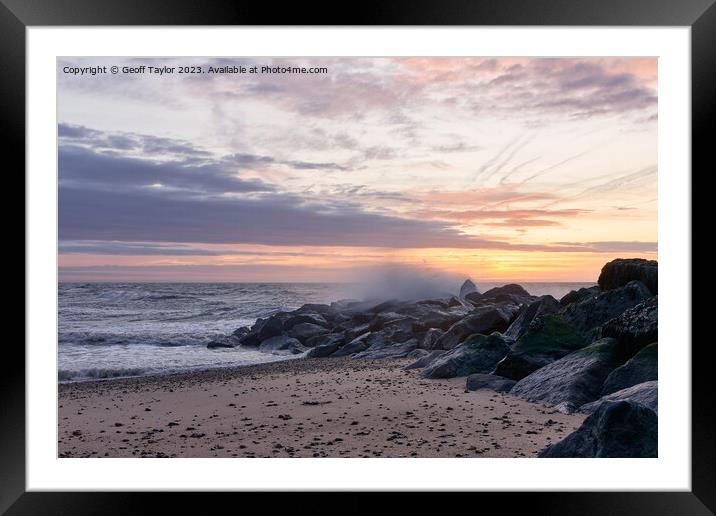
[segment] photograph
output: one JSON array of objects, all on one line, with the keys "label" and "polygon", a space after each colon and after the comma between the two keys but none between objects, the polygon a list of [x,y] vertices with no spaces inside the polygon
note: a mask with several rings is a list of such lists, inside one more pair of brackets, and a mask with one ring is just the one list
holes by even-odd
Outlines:
[{"label": "photograph", "polygon": [[57,356],[57,458],[658,458],[658,57],[415,56],[411,57],[145,57],[57,56],[56,60],[57,202],[57,342],[43,344]]}]

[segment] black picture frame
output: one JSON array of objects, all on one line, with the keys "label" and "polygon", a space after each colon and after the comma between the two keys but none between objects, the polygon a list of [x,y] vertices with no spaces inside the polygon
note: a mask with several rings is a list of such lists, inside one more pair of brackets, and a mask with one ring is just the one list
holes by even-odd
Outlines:
[{"label": "black picture frame", "polygon": [[[716,112],[716,11],[715,0],[467,0],[364,1],[358,4],[307,5],[303,3],[272,4],[259,2],[172,0],[0,0],[0,110],[6,134],[3,146],[6,160],[25,166],[25,29],[34,26],[192,25],[417,25],[678,26],[691,26],[692,76],[692,169],[705,173],[711,143],[708,130]],[[456,496],[450,503],[471,503],[477,510],[489,501],[503,513],[557,514],[714,514],[716,510],[716,435],[710,374],[712,342],[692,346],[692,492],[546,493],[485,493]],[[0,382],[0,510],[9,514],[107,514],[144,513],[152,502],[161,504],[166,513],[180,507],[180,512],[207,511],[207,493],[190,496],[184,493],[73,493],[25,492],[25,350],[7,341],[4,352],[6,364]],[[381,504],[376,495],[351,493],[341,502],[339,514],[366,512]],[[324,500],[320,506],[293,500],[306,494],[292,495],[292,511],[335,512],[334,503]],[[417,493],[401,503],[401,512],[430,508],[432,503]],[[241,507],[253,502],[254,494],[217,495],[235,505],[239,495]],[[687,347],[691,338],[687,333],[684,342],[671,344]],[[272,506],[282,501],[283,495],[272,499]]]}]

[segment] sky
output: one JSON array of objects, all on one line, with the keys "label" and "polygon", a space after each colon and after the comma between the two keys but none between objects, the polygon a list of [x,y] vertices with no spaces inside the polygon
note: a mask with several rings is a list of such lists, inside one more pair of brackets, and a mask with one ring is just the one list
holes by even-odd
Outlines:
[{"label": "sky", "polygon": [[[362,274],[388,266],[442,273],[482,281],[595,281],[603,264],[617,257],[657,258],[657,58],[334,58],[58,58],[58,123],[59,281],[211,281],[308,282],[359,281]],[[64,67],[113,66],[175,67],[282,66],[326,68],[325,73],[68,74]]]}]

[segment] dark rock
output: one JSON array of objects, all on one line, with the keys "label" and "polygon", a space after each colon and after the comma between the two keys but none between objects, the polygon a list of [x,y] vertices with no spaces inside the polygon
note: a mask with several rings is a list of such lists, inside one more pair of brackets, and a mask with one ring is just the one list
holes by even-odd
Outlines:
[{"label": "dark rock", "polygon": [[257,346],[264,341],[272,337],[281,335],[283,331],[283,325],[285,320],[292,316],[289,313],[281,312],[265,319],[261,318],[257,319],[256,323],[252,326],[250,332],[240,339],[241,346]]},{"label": "dark rock", "polygon": [[430,364],[434,362],[436,358],[445,353],[447,351],[439,350],[435,350],[437,351],[428,352],[428,354],[423,356],[419,358],[414,362],[410,364],[403,369],[408,370],[423,368]]},{"label": "dark rock", "polygon": [[365,323],[366,324],[361,324],[356,326],[350,327],[345,330],[345,337],[347,341],[351,341],[359,336],[369,332],[369,324]]},{"label": "dark rock", "polygon": [[296,339],[303,343],[307,341],[310,338],[329,333],[329,330],[322,326],[312,323],[305,322],[294,325],[286,334]]},{"label": "dark rock", "polygon": [[598,296],[602,292],[599,286],[594,286],[587,288],[581,288],[577,290],[573,290],[568,293],[560,299],[560,305],[563,307],[571,304],[576,303],[588,298],[592,298]]},{"label": "dark rock", "polygon": [[604,383],[601,394],[604,396],[638,384],[658,379],[658,344],[654,343],[645,347],[623,365],[617,368],[609,374]]},{"label": "dark rock", "polygon": [[459,299],[465,299],[468,294],[476,293],[480,295],[480,293],[476,286],[470,279],[466,279],[462,285],[459,292]]},{"label": "dark rock", "polygon": [[309,358],[317,358],[328,357],[340,349],[344,342],[344,336],[341,334],[330,334],[318,337],[321,341],[320,344],[317,344],[309,350],[306,356]]},{"label": "dark rock", "polygon": [[468,294],[465,299],[476,305],[480,305],[502,303],[527,304],[535,300],[535,297],[530,295],[523,287],[517,284],[510,284],[500,287],[496,287],[489,290],[482,294],[476,293]]},{"label": "dark rock", "polygon": [[322,315],[315,313],[299,313],[287,319],[283,324],[283,330],[286,331],[290,330],[299,324],[307,323],[327,328],[330,326],[326,319]]},{"label": "dark rock", "polygon": [[247,326],[243,326],[233,331],[232,335],[238,339],[240,339],[246,335],[250,332],[250,328],[246,327]]},{"label": "dark rock", "polygon": [[509,348],[503,337],[498,334],[494,334],[487,336],[479,334],[474,334],[455,348],[437,357],[423,369],[422,374],[423,378],[449,378],[459,376],[464,376],[475,373],[487,373],[493,370],[495,366],[508,352]]},{"label": "dark rock", "polygon": [[306,351],[306,348],[301,345],[300,341],[294,338],[282,335],[278,335],[270,338],[264,341],[262,341],[259,347],[259,351],[268,353],[287,352],[293,354],[297,354]]},{"label": "dark rock", "polygon": [[239,345],[239,339],[233,335],[229,335],[231,336],[219,337],[211,341],[207,344],[207,348],[211,349],[218,348],[233,348]]},{"label": "dark rock", "polygon": [[344,333],[329,333],[327,334],[323,334],[308,338],[303,344],[307,347],[312,348],[333,342],[340,339],[342,343],[346,341]]},{"label": "dark rock", "polygon": [[586,346],[588,342],[573,328],[555,315],[547,315],[534,319],[529,330],[513,345],[511,350],[503,360],[497,364],[494,374],[516,380],[520,380],[542,367],[573,352]]},{"label": "dark rock", "polygon": [[621,458],[658,457],[658,416],[653,411],[638,404],[627,401],[613,401],[601,404],[599,408],[584,421],[581,427],[561,441],[550,446],[540,453],[539,457],[556,458],[563,457],[586,458],[606,457]]},{"label": "dark rock", "polygon": [[545,295],[540,297],[535,301],[521,308],[516,318],[504,333],[504,336],[513,340],[517,340],[528,331],[530,325],[537,317],[558,312],[560,308],[559,302],[553,297],[549,295]]},{"label": "dark rock", "polygon": [[430,355],[430,352],[424,349],[416,348],[407,354],[405,358],[415,359],[416,360]]},{"label": "dark rock", "polygon": [[401,321],[410,320],[412,325],[413,319],[403,314],[399,314],[394,312],[383,312],[376,315],[369,323],[369,331],[377,331],[381,330],[386,326],[392,323],[401,322]]},{"label": "dark rock", "polygon": [[579,410],[586,413],[591,413],[597,410],[601,404],[611,401],[616,401],[625,400],[642,405],[652,410],[658,414],[658,381],[647,381],[612,393],[604,396],[598,400],[581,406]]},{"label": "dark rock", "polygon": [[472,315],[462,319],[450,327],[438,340],[434,346],[438,349],[443,349],[447,350],[453,348],[462,342],[469,336],[477,333],[485,335],[496,331],[501,332],[505,330],[509,325],[511,320],[515,314],[513,310],[501,306],[489,305],[476,308]]},{"label": "dark rock", "polygon": [[388,300],[373,306],[365,311],[375,314],[383,312],[395,311],[405,303],[398,300]]},{"label": "dark rock", "polygon": [[567,413],[573,412],[583,405],[595,400],[599,397],[605,379],[611,371],[622,363],[618,341],[607,338],[598,341],[585,348],[581,349],[539,369],[517,382],[509,393],[531,401],[542,401],[556,406],[558,410]]},{"label": "dark rock", "polygon": [[482,374],[481,373],[468,375],[466,382],[466,390],[473,391],[483,389],[487,389],[499,392],[507,392],[515,385],[516,381],[503,377],[490,374]]},{"label": "dark rock", "polygon": [[324,304],[320,304],[310,303],[302,305],[299,309],[292,312],[296,314],[311,313],[319,314],[327,319],[333,319],[337,315],[337,311],[334,307]]},{"label": "dark rock", "polygon": [[378,342],[372,345],[364,351],[354,354],[351,358],[360,359],[371,359],[375,360],[379,359],[396,358],[402,358],[407,356],[412,351],[416,349],[418,342],[415,338],[401,343],[394,343],[387,341]]},{"label": "dark rock", "polygon": [[591,297],[564,307],[560,312],[560,317],[592,341],[598,338],[598,327],[615,317],[621,315],[624,311],[637,305],[649,298],[651,294],[644,284],[638,281],[632,281],[625,286],[605,292],[595,297]]},{"label": "dark rock", "polygon": [[616,259],[608,263],[602,268],[598,281],[599,286],[604,290],[612,290],[623,286],[634,280],[640,281],[648,288],[652,295],[657,295],[658,291],[658,262],[654,260],[648,260],[636,258],[630,259]]},{"label": "dark rock", "polygon": [[347,356],[363,351],[368,348],[369,344],[368,342],[368,338],[371,334],[368,332],[354,339],[346,344],[329,356],[336,357]]},{"label": "dark rock", "polygon": [[625,311],[620,315],[604,323],[600,331],[602,337],[615,337],[624,348],[626,353],[632,355],[644,346],[658,340],[658,296],[654,296],[636,306]]},{"label": "dark rock", "polygon": [[422,332],[434,328],[442,330],[447,330],[455,323],[469,315],[471,310],[461,305],[448,308],[439,308],[435,306],[424,305],[418,310],[413,311],[412,315],[416,320],[413,325],[413,330],[417,332]]},{"label": "dark rock", "polygon": [[442,329],[432,328],[427,330],[419,346],[420,347],[426,350],[431,350],[435,349],[437,343],[440,338],[444,333]]}]

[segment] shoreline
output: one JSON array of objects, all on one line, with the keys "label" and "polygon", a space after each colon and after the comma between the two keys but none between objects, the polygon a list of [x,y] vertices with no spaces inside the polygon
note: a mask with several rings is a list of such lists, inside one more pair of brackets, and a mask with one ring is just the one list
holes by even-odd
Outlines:
[{"label": "shoreline", "polygon": [[532,457],[578,428],[586,415],[561,413],[553,407],[488,390],[465,391],[465,379],[425,380],[415,371],[402,370],[410,359],[358,360],[347,358],[321,359],[301,358],[270,363],[210,369],[200,371],[62,383],[58,384],[58,457]]}]

